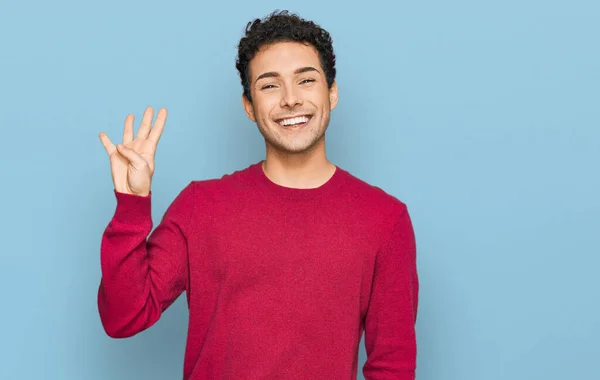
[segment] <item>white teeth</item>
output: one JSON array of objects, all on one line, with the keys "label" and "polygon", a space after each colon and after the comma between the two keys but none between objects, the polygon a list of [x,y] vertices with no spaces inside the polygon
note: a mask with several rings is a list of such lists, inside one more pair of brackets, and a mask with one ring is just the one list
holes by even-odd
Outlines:
[{"label": "white teeth", "polygon": [[280,121],[280,125],[284,126],[297,124],[304,123],[308,122],[309,118],[305,116],[301,116],[301,117],[292,118],[288,119],[283,119],[285,120]]}]

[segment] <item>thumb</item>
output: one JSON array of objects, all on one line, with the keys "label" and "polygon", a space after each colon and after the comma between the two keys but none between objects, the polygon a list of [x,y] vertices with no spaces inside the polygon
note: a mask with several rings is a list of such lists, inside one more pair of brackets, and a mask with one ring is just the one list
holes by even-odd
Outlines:
[{"label": "thumb", "polygon": [[117,144],[117,151],[130,162],[131,165],[137,169],[141,168],[147,164],[146,162],[138,153],[131,149],[126,147],[122,144]]}]

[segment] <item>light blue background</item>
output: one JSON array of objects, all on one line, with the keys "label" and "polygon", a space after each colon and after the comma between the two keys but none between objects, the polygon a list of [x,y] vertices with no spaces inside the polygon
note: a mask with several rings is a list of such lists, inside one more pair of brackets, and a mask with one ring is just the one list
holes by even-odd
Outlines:
[{"label": "light blue background", "polygon": [[[137,126],[145,106],[168,107],[170,114],[157,155],[153,208],[155,222],[189,180],[217,177],[263,159],[264,144],[254,124],[245,117],[240,100],[241,88],[234,64],[236,46],[246,22],[278,8],[294,10],[331,31],[338,60],[339,107],[334,111],[328,135],[328,154],[335,163],[403,200],[411,211],[417,237],[421,298],[417,328],[419,349],[418,380],[590,380],[600,378],[597,362],[600,355],[600,248],[600,183],[598,165],[600,158],[600,4],[596,1],[458,1],[341,3],[322,1],[289,2],[107,1],[92,3],[66,0],[18,2],[4,0],[0,9],[1,246],[0,379],[181,379],[187,319],[185,300],[182,296],[153,328],[128,340],[112,340],[104,334],[97,314],[96,291],[100,279],[99,248],[101,235],[115,208],[108,160],[97,135],[102,130],[119,141],[125,116],[134,112]],[[361,341],[359,374],[366,357]]]}]

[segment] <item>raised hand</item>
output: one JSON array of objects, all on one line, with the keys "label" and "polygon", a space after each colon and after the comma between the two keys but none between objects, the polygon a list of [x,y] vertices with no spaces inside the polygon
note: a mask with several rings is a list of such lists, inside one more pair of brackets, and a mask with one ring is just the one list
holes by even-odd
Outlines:
[{"label": "raised hand", "polygon": [[123,142],[115,146],[104,132],[100,132],[100,139],[110,159],[111,169],[114,186],[117,192],[146,196],[150,193],[152,177],[154,173],[155,165],[154,159],[157,145],[164,128],[168,111],[164,108],[160,109],[155,122],[152,127],[154,111],[152,107],[146,107],[138,133],[134,138],[134,117],[131,113],[126,117],[123,135]]}]

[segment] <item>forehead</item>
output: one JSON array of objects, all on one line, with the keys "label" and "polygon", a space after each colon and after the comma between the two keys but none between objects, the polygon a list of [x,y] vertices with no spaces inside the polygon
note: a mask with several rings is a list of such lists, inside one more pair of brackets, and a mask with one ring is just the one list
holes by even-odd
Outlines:
[{"label": "forehead", "polygon": [[318,52],[312,45],[295,42],[278,42],[266,46],[261,49],[250,62],[250,72],[251,78],[255,78],[263,72],[276,72],[282,75],[293,74],[294,70],[300,67],[312,66],[322,71]]}]

